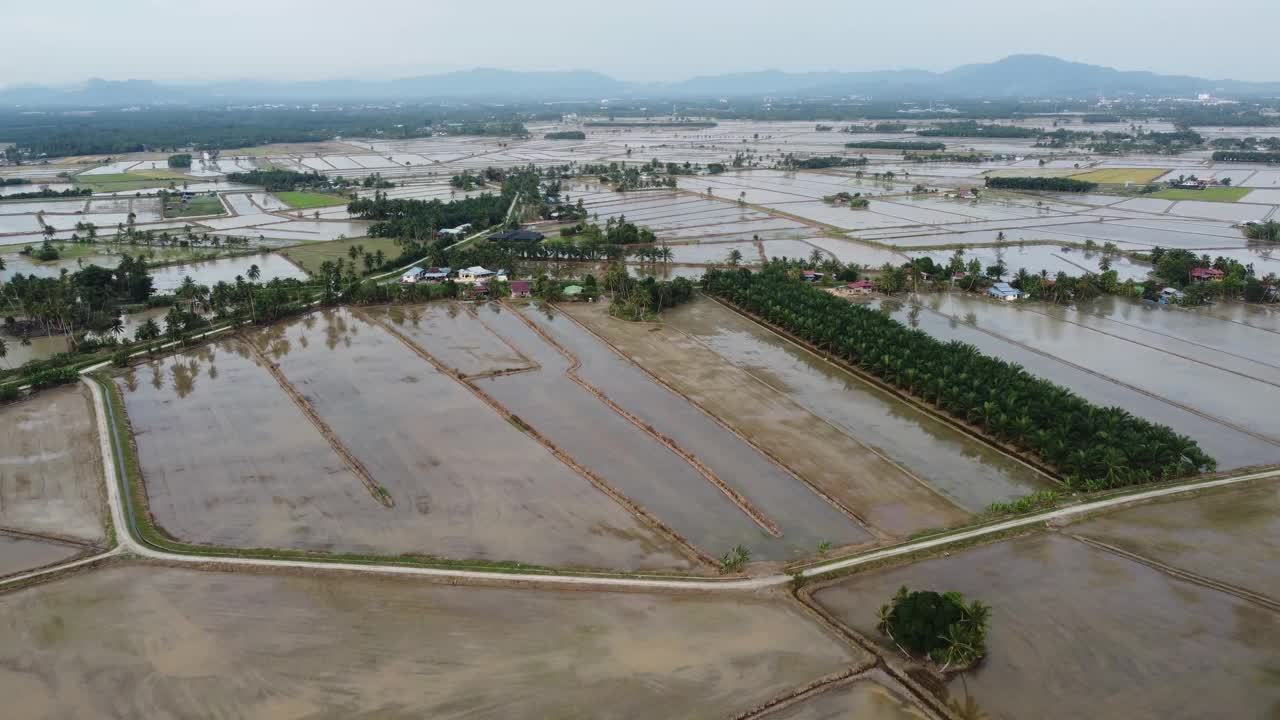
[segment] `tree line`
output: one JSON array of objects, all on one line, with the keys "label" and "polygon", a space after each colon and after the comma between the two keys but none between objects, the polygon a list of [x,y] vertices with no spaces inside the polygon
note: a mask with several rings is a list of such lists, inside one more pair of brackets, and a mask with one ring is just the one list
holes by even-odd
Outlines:
[{"label": "tree line", "polygon": [[1212,153],[1212,160],[1217,161],[1244,162],[1273,164],[1280,163],[1280,152],[1253,151],[1235,150],[1219,150]]},{"label": "tree line", "polygon": [[552,140],[586,140],[586,134],[582,131],[558,131],[545,134],[543,139]]},{"label": "tree line", "polygon": [[994,177],[988,176],[985,181],[986,187],[993,189],[1002,189],[1036,191],[1071,192],[1083,193],[1093,191],[1098,187],[1097,183],[1061,177]]},{"label": "tree line", "polygon": [[763,272],[708,270],[703,279],[703,289],[768,322],[778,326],[964,422],[972,423],[1002,442],[1036,456],[1059,471],[1072,489],[1094,490],[1172,479],[1212,470],[1216,463],[1192,440],[1118,408],[1101,408],[1061,387],[1027,373],[1022,367],[985,355],[971,345],[955,341],[944,343],[921,331],[908,328],[877,310],[850,303],[768,267]]},{"label": "tree line", "polygon": [[862,141],[845,143],[845,148],[856,149],[872,149],[918,151],[941,151],[946,149],[945,144],[940,142],[914,141],[903,141],[891,140],[889,141]]},{"label": "tree line", "polygon": [[261,186],[271,192],[292,191],[301,188],[328,188],[331,184],[329,180],[318,172],[301,173],[288,170],[276,169],[266,170],[256,169],[246,172],[239,172],[228,174],[227,178],[228,182]]},{"label": "tree line", "polygon": [[932,128],[917,131],[916,135],[922,137],[958,137],[981,138],[1037,138],[1045,132],[1042,128],[1028,128],[1008,125],[992,124],[981,124],[969,121],[963,122],[948,123]]}]

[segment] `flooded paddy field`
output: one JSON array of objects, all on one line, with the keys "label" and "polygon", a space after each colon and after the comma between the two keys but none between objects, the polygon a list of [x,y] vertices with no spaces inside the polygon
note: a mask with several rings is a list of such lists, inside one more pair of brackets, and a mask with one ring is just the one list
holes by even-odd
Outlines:
[{"label": "flooded paddy field", "polygon": [[467,376],[531,368],[534,364],[496,335],[486,330],[480,313],[474,305],[450,302],[410,306],[397,306],[365,309],[367,314],[390,324],[399,332],[450,369]]},{"label": "flooded paddy field", "polygon": [[383,522],[398,532],[398,543],[421,543],[419,552],[454,558],[514,559],[542,564],[637,569],[687,565],[663,539],[449,376],[442,374],[393,335],[351,313],[342,310],[321,312],[266,330],[253,339],[334,432],[339,443],[367,469],[374,482],[387,489],[396,506],[382,512]]},{"label": "flooded paddy field", "polygon": [[744,712],[830,674],[870,665],[870,656],[833,637],[794,604],[762,598],[598,593],[442,586],[390,578],[220,573],[142,565],[117,565],[0,596],[0,687],[16,716],[37,720],[90,716],[111,718],[217,716],[264,720],[285,717],[557,718],[561,717],[629,718],[649,716],[657,706],[667,718],[720,718]]},{"label": "flooded paddy field", "polygon": [[260,282],[266,282],[278,278],[306,280],[307,274],[280,255],[273,253],[217,259],[154,268],[150,270],[156,291],[160,293],[171,292],[179,287],[186,277],[190,276],[199,284],[210,286],[222,281],[234,283],[236,276],[247,277],[250,268],[255,265],[260,269]]},{"label": "flooded paddy field", "polygon": [[1280,571],[1275,562],[1280,555],[1280,484],[1273,481],[1248,486],[1215,490],[1192,497],[1142,505],[1072,524],[1068,531],[1207,578],[1239,587],[1280,601]]},{"label": "flooded paddy field", "polygon": [[[838,463],[839,473],[857,486],[870,485],[861,492],[876,491],[853,508],[876,524],[908,533],[923,527],[884,521],[876,523],[874,505],[886,501],[885,513],[892,515],[893,504],[875,494],[897,486],[904,497],[939,514],[937,526],[945,526],[962,517],[959,508],[978,513],[994,501],[1005,500],[1052,486],[1042,475],[829,363],[710,299],[702,299],[664,313],[664,322],[715,355],[719,366],[733,368],[773,394],[781,395],[829,425],[831,429],[862,446],[861,461]],[[683,383],[695,386],[710,374],[695,371],[699,364],[684,368],[676,359],[673,373],[690,375]],[[762,444],[770,433],[767,422],[756,430]],[[884,479],[871,480],[878,475],[895,480],[892,484]],[[742,391],[725,389],[731,397]]]},{"label": "flooded paddy field", "polygon": [[[495,415],[492,424],[474,408],[449,406],[449,381],[416,356],[394,377],[438,378],[442,397],[403,392],[403,404],[456,411],[450,428],[422,426],[423,409],[413,423],[370,424],[369,417],[385,417],[390,411],[369,412],[354,431],[346,414],[329,421],[349,452],[385,452],[385,457],[361,459],[379,484],[391,491],[395,507],[382,506],[242,341],[229,339],[163,362],[133,369],[119,379],[135,436],[152,512],[159,526],[183,541],[237,547],[269,547],[389,555],[404,553],[598,567],[683,566],[684,559],[664,552],[662,541],[578,477]],[[317,319],[314,334],[302,327],[279,330],[267,352],[274,355],[305,353],[304,342],[324,355],[316,364],[345,368],[364,343]],[[461,467],[442,464],[473,445],[450,437],[464,430],[480,430],[506,439],[482,455],[503,466],[476,463],[477,452]],[[345,392],[346,408],[369,408],[358,403],[375,391],[368,380],[356,390],[334,378],[326,390]],[[405,435],[420,432],[451,440],[446,448],[433,441],[407,451]],[[536,480],[544,483],[538,498],[521,507],[528,494],[522,488]],[[478,473],[485,476],[460,489],[458,483]],[[376,328],[364,324],[365,335],[374,337]],[[317,389],[303,387],[310,397],[320,397]],[[554,492],[560,487],[573,501]]]},{"label": "flooded paddy field", "polygon": [[37,539],[27,536],[7,534],[0,529],[0,578],[69,561],[85,553],[88,547],[75,544]]},{"label": "flooded paddy field", "polygon": [[[920,297],[927,315],[958,319],[989,337],[987,352],[998,357],[1008,357],[1009,348],[1026,348],[1082,369],[1099,378],[1158,398],[1172,401],[1213,421],[1230,423],[1242,432],[1251,432],[1280,450],[1280,431],[1275,424],[1274,409],[1280,400],[1280,377],[1275,376],[1276,366],[1224,355],[1214,357],[1214,351],[1192,347],[1179,340],[1150,334],[1144,336],[1131,332],[1109,332],[1081,317],[1082,323],[1038,310],[1041,304],[1015,305],[993,301],[968,293],[945,293]],[[1237,342],[1255,344],[1259,337],[1241,332]],[[938,323],[921,328],[933,333]],[[1260,352],[1270,342],[1248,352]],[[1147,418],[1162,423],[1160,416]]]},{"label": "flooded paddy field", "polygon": [[918,563],[859,574],[815,591],[812,599],[866,637],[883,641],[875,629],[878,609],[902,584],[914,589],[955,590],[992,607],[987,656],[977,668],[950,682],[952,698],[972,693],[983,711],[993,718],[1136,718],[1268,717],[1280,704],[1280,660],[1274,651],[1280,644],[1280,624],[1275,613],[1221,592],[1169,576],[1154,569],[1057,533],[1042,533],[960,551]]},{"label": "flooded paddy field", "polygon": [[811,554],[824,542],[834,547],[862,544],[873,538],[862,526],[712,417],[672,391],[666,389],[563,312],[547,312],[529,306],[524,314],[583,364],[577,375],[606,394],[611,400],[700,460],[722,481],[742,496],[782,532],[781,542],[796,556]]},{"label": "flooded paddy field", "polygon": [[[494,305],[480,310],[486,324],[540,366],[532,372],[475,380],[474,384],[599,477],[710,555],[719,556],[740,543],[749,549],[754,559],[789,560],[816,552],[817,541],[802,547],[788,544],[788,538],[774,538],[688,461],[650,435],[567,375],[572,364],[559,350],[536,333],[516,312]],[[715,459],[700,455],[704,463]],[[616,388],[606,387],[600,389],[607,393]]]},{"label": "flooded paddy field", "polygon": [[105,538],[105,495],[95,418],[86,388],[78,384],[45,390],[25,400],[0,406],[0,528],[99,543]]}]

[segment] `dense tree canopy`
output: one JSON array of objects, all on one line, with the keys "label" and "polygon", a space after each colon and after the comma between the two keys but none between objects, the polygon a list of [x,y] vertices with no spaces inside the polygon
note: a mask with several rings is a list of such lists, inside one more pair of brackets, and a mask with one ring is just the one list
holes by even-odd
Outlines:
[{"label": "dense tree canopy", "polygon": [[873,149],[919,151],[941,151],[946,149],[945,144],[940,142],[912,141],[861,141],[845,143],[845,148],[856,149]]},{"label": "dense tree canopy", "polygon": [[1097,188],[1097,183],[1059,177],[992,177],[988,176],[985,183],[987,187],[994,189],[1002,189],[1061,192],[1089,192]]},{"label": "dense tree canopy", "polygon": [[706,291],[794,334],[961,420],[972,423],[990,435],[1038,458],[1060,471],[1068,485],[1077,489],[1096,489],[1123,486],[1192,475],[1215,468],[1215,463],[1194,441],[1118,408],[1101,408],[1059,386],[1029,374],[1019,366],[983,354],[972,346],[957,342],[944,343],[919,330],[908,328],[876,310],[850,303],[768,267],[763,272],[708,270],[702,282]]}]

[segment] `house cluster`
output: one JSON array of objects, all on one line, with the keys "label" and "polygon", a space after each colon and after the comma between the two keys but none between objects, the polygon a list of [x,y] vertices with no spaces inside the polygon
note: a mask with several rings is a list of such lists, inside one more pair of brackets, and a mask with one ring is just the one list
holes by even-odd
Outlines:
[{"label": "house cluster", "polygon": [[828,289],[828,292],[840,297],[849,297],[869,295],[873,292],[874,286],[872,282],[865,279]]},{"label": "house cluster", "polygon": [[1198,282],[1204,282],[1224,279],[1226,275],[1224,271],[1210,267],[1195,267],[1190,272],[1190,276],[1193,281]]},{"label": "house cluster", "polygon": [[401,278],[400,282],[406,284],[413,284],[421,282],[442,282],[450,276],[451,269],[447,267],[416,267],[411,269]]}]

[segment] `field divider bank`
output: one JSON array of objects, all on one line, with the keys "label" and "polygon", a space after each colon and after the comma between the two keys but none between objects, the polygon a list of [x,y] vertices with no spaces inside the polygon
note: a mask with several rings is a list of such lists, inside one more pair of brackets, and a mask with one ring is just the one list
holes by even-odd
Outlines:
[{"label": "field divider bank", "polygon": [[251,338],[241,335],[240,341],[249,347],[251,351],[271,376],[295,404],[366,487],[375,499],[387,508],[394,507],[395,501],[387,491],[373,479],[372,475],[359,459],[346,447],[336,433],[278,367],[257,345]]},{"label": "field divider bank", "polygon": [[728,309],[784,338],[797,346],[847,372],[957,430],[979,441],[1042,475],[1060,487],[1065,487],[1060,475],[1044,464],[999,442],[972,426],[948,415],[855,366],[848,364],[820,350],[808,342],[789,332],[710,294],[703,293],[707,297]]},{"label": "field divider bank", "polygon": [[1069,537],[1097,549],[1149,567],[1167,575],[1214,590],[1235,596],[1243,600],[1275,612],[1280,612],[1280,602],[1267,596],[1181,569],[1136,553],[1128,551],[1110,544],[1072,533],[1062,533]]},{"label": "field divider bank", "polygon": [[415,354],[431,365],[442,374],[455,380],[511,424],[531,437],[567,466],[585,478],[598,489],[639,519],[672,540],[699,562],[709,567],[720,567],[715,559],[701,550],[686,538],[649,511],[611,485],[601,477],[580,463],[573,457],[468,379],[451,369],[399,332],[389,323],[353,307],[352,314],[384,330]]},{"label": "field divider bank", "polygon": [[[784,473],[803,484],[842,514],[866,528],[881,541],[891,537],[855,512],[794,471],[784,463],[772,452],[764,448],[710,411],[700,403],[673,386],[639,363],[634,360],[605,337],[598,333],[571,313],[561,310],[561,314],[570,319],[616,354],[638,369],[656,383],[689,404],[763,456]],[[703,343],[680,330],[664,323],[663,326],[669,328],[696,343],[705,347]]]},{"label": "field divider bank", "polygon": [[958,323],[963,324],[985,334],[1024,350],[1049,359],[1116,385],[1196,415],[1207,420],[1275,446],[1280,446],[1280,438],[1270,436],[1248,429],[1233,422],[1185,404],[1175,399],[1154,393],[1092,369],[1074,363],[1031,346],[959,318],[955,318],[912,301],[911,306]]},{"label": "field divider bank", "polygon": [[746,498],[720,478],[713,470],[695,456],[678,445],[675,440],[659,432],[641,419],[620,406],[599,389],[582,379],[577,372],[582,362],[541,328],[527,318],[516,308],[508,306],[515,315],[546,342],[560,352],[570,363],[565,375],[611,409],[684,460],[720,491],[755,523],[776,539],[783,536],[781,530]]}]

